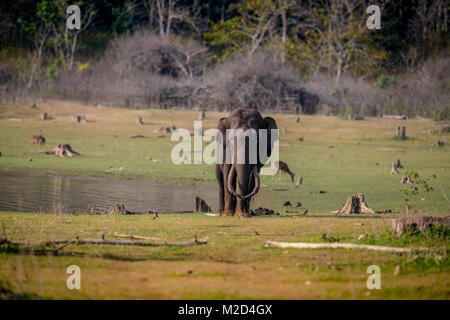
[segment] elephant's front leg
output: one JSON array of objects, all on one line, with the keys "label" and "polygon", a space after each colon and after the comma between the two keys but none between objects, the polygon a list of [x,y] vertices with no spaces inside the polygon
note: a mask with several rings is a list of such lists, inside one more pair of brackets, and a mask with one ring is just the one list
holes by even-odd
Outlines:
[{"label": "elephant's front leg", "polygon": [[224,185],[224,178],[221,166],[220,165],[216,165],[215,171],[216,177],[219,187],[218,195],[219,199],[219,213],[222,217],[224,210]]},{"label": "elephant's front leg", "polygon": [[[229,173],[230,173],[231,165],[224,165],[223,168],[223,174],[224,182],[223,180],[224,198],[224,206],[223,215],[228,216],[233,216],[235,211],[236,205],[236,197],[229,192],[227,185]],[[232,185],[235,186],[236,184],[236,176],[234,176],[232,180]]]}]

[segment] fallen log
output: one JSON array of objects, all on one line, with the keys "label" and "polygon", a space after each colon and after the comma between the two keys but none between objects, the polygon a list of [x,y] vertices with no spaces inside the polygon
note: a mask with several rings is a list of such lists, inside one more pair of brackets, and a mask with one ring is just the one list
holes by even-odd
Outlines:
[{"label": "fallen log", "polygon": [[94,239],[85,239],[78,238],[74,239],[60,239],[52,240],[47,243],[52,244],[64,244],[69,242],[73,244],[89,244],[112,245],[119,245],[142,246],[151,246],[155,247],[162,246],[183,246],[202,245],[207,244],[207,240],[199,240],[195,238],[191,241],[183,242],[176,242],[172,243],[166,242],[151,242],[129,241],[118,241],[114,240]]},{"label": "fallen log", "polygon": [[384,114],[383,113],[382,118],[398,120],[406,120],[407,118],[407,116],[405,115],[390,115]]},{"label": "fallen log", "polygon": [[266,241],[265,247],[291,248],[306,249],[321,249],[325,248],[330,249],[340,248],[351,249],[364,249],[377,251],[398,252],[404,252],[423,251],[428,249],[421,247],[419,248],[404,248],[384,246],[370,245],[357,244],[345,243],[301,243],[282,242],[270,241]]},{"label": "fallen log", "polygon": [[112,235],[115,237],[125,238],[141,240],[151,240],[158,241],[162,240],[162,241],[166,242],[166,240],[161,238],[144,236],[134,235],[120,234],[116,232]]},{"label": "fallen log", "polygon": [[79,156],[80,154],[72,149],[72,147],[68,144],[59,144],[51,150],[49,151],[41,151],[45,154],[49,155],[53,155],[61,157],[68,157]]}]

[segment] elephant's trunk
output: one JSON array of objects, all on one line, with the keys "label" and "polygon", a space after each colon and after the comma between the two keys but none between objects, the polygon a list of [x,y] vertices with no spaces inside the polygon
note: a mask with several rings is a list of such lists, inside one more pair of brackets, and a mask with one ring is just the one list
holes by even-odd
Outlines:
[{"label": "elephant's trunk", "polygon": [[260,185],[260,180],[258,171],[257,166],[254,166],[253,169],[253,175],[255,182],[254,188],[253,188],[252,192],[244,197],[244,199],[247,199],[252,197],[259,191]]},{"label": "elephant's trunk", "polygon": [[233,187],[232,182],[234,177],[237,173],[236,172],[235,164],[233,164],[230,170],[230,172],[228,176],[227,187],[230,193],[231,193],[238,198],[243,199],[247,199],[252,197],[259,191],[260,185],[260,180],[258,171],[257,166],[254,166],[252,172],[253,170],[253,177],[255,181],[255,184],[253,189],[252,192],[247,195],[243,195],[239,192],[236,191]]},{"label": "elephant's trunk", "polygon": [[227,187],[230,193],[234,195],[234,196],[238,198],[243,199],[243,196],[234,189],[232,183],[234,177],[237,173],[236,174],[235,163],[234,165],[233,163],[228,176]]}]

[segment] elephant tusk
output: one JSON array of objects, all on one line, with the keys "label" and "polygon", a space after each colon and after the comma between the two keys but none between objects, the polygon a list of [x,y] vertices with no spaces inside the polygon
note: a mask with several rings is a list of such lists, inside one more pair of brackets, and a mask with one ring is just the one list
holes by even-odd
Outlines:
[{"label": "elephant tusk", "polygon": [[232,181],[233,177],[236,173],[235,166],[235,164],[233,164],[230,170],[228,177],[227,185],[228,191],[236,197],[242,199],[244,199],[244,197],[235,190],[234,189],[232,185]]},{"label": "elephant tusk", "polygon": [[253,172],[255,181],[255,185],[253,191],[249,194],[244,197],[244,199],[250,198],[254,196],[259,190],[260,186],[260,180],[258,171],[257,166],[254,166],[253,168]]}]

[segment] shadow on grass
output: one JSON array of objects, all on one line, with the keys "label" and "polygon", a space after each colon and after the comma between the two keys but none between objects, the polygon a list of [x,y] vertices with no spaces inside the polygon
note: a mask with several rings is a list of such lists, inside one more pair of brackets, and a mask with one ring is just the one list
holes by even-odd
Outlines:
[{"label": "shadow on grass", "polygon": [[56,256],[54,257],[63,256],[82,256],[85,254],[80,252],[66,251],[59,251],[50,249],[40,248],[20,248],[17,246],[0,246],[0,254],[4,253],[14,255],[23,255],[46,256]]}]

